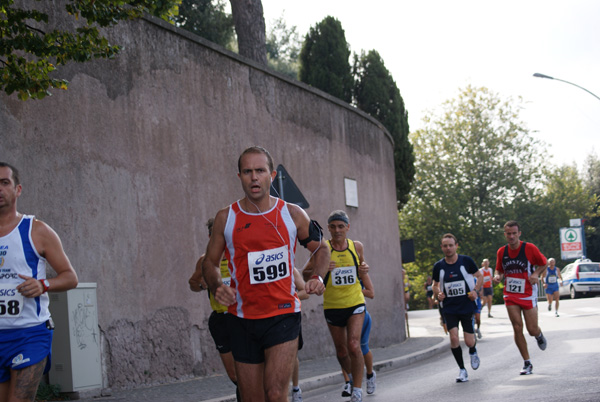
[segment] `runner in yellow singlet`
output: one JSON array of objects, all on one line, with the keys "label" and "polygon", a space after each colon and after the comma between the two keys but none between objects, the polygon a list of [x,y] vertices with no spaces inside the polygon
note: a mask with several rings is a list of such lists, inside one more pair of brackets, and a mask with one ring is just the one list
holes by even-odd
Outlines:
[{"label": "runner in yellow singlet", "polygon": [[342,369],[351,374],[351,383],[345,384],[341,396],[352,396],[351,402],[362,402],[362,383],[364,359],[361,348],[360,340],[364,317],[365,301],[359,278],[359,269],[368,271],[368,266],[364,260],[364,251],[362,243],[346,238],[349,227],[349,218],[343,210],[332,211],[328,219],[328,228],[332,239],[327,241],[331,251],[330,271],[325,278],[325,291],[323,295],[323,305],[326,321],[336,349],[336,355]]}]

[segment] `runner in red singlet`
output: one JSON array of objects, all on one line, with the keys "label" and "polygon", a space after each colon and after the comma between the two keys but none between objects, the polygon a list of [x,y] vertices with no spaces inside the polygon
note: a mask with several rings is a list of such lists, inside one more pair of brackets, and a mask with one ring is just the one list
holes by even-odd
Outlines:
[{"label": "runner in red singlet", "polygon": [[[246,402],[287,401],[287,389],[297,354],[300,325],[300,304],[292,272],[295,262],[296,239],[312,253],[315,266],[314,275],[306,282],[305,291],[309,294],[321,295],[325,289],[321,277],[327,273],[330,255],[329,248],[323,239],[321,227],[298,206],[270,196],[270,185],[276,174],[271,156],[263,147],[250,147],[243,152],[238,161],[239,176],[245,197],[217,213],[203,264],[203,274],[211,292],[219,303],[228,306],[228,328],[232,338],[232,349],[241,397]],[[230,286],[223,285],[219,267],[223,251],[228,262],[231,279]]]},{"label": "runner in red singlet", "polygon": [[508,244],[500,248],[497,252],[495,283],[500,283],[504,278],[504,300],[513,329],[515,342],[524,360],[524,366],[520,373],[522,375],[532,374],[532,368],[526,340],[523,334],[523,317],[529,334],[535,337],[540,350],[546,350],[547,342],[538,324],[537,295],[537,286],[539,279],[539,275],[546,267],[546,258],[534,244],[520,241],[521,232],[517,221],[508,221],[504,226],[504,235]]}]

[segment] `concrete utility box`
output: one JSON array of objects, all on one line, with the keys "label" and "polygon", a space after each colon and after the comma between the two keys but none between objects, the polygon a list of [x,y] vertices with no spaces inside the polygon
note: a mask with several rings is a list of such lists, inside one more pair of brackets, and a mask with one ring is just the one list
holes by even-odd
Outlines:
[{"label": "concrete utility box", "polygon": [[102,379],[100,345],[100,337],[98,324],[96,283],[80,283],[76,288],[66,292],[50,293],[50,311],[55,324],[52,348],[52,362],[49,377],[50,384],[61,386],[61,392],[75,392],[102,387]]}]

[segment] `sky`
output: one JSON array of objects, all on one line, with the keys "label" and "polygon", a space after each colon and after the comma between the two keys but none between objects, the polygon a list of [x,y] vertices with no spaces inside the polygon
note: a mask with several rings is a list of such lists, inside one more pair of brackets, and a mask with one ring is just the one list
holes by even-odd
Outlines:
[{"label": "sky", "polygon": [[377,50],[398,86],[408,111],[410,130],[414,131],[423,127],[423,117],[430,111],[439,110],[443,102],[457,97],[460,90],[468,85],[487,88],[499,94],[502,99],[522,97],[525,103],[520,117],[533,136],[545,141],[548,153],[539,155],[540,163],[559,165],[576,163],[580,169],[585,158],[591,152],[600,157],[600,100],[576,86],[559,81],[532,77],[534,73],[540,73],[571,82],[600,97],[600,0],[543,1],[533,0],[506,0],[500,1],[476,0],[368,0],[262,0],[267,30],[275,20],[283,15],[288,27],[295,26],[302,37],[327,15],[340,20],[352,52]]}]

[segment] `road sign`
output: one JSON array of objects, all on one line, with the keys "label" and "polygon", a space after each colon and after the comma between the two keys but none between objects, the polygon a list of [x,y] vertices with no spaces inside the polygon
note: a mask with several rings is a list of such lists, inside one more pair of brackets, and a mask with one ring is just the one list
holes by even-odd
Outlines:
[{"label": "road sign", "polygon": [[582,225],[577,227],[561,228],[559,229],[561,248],[561,259],[565,260],[572,259],[580,258],[584,256],[583,245],[583,229]]}]

